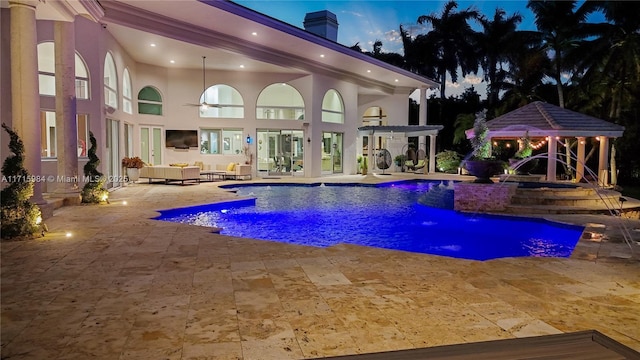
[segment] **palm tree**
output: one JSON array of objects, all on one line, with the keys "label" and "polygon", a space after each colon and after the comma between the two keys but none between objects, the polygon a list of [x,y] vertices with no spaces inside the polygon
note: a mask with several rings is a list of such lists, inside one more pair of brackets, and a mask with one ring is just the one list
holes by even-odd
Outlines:
[{"label": "palm tree", "polygon": [[599,115],[615,121],[619,121],[624,108],[629,108],[640,96],[640,31],[640,19],[637,15],[638,5],[633,2],[597,2],[596,6],[604,13],[607,23],[597,24],[599,36],[585,41],[576,53],[575,60],[579,65],[580,75],[584,72],[579,81],[582,86],[591,90],[586,93],[593,104],[593,98],[597,96],[601,100],[596,102],[598,107],[605,108],[607,112]]},{"label": "palm tree", "polygon": [[509,52],[514,45],[518,34],[516,30],[517,25],[522,21],[522,17],[518,12],[506,18],[506,12],[500,8],[496,8],[493,18],[489,19],[483,15],[478,20],[482,26],[483,30],[479,37],[480,41],[479,45],[482,50],[482,54],[481,64],[484,74],[485,81],[488,81],[487,94],[487,98],[490,112],[497,103],[499,99],[498,75],[503,68],[503,64],[507,61]]},{"label": "palm tree", "polygon": [[435,44],[431,43],[429,38],[424,34],[420,34],[413,39],[401,25],[400,27],[400,31],[403,43],[405,64],[405,68],[410,71],[430,78],[435,78],[436,73],[434,65],[436,61],[435,53],[437,53],[435,49]]},{"label": "palm tree", "polygon": [[529,42],[525,41],[523,36],[517,43],[519,48],[515,48],[507,54],[506,62],[508,63],[508,69],[502,69],[497,76],[498,80],[494,86],[499,90],[505,92],[501,100],[500,108],[496,110],[496,116],[510,111],[534,101],[540,100],[538,91],[543,82],[543,80],[550,67],[550,62],[540,45],[535,45],[535,41]]},{"label": "palm tree", "polygon": [[586,1],[574,11],[576,5],[576,1],[545,1],[529,0],[527,7],[535,14],[535,23],[541,37],[545,44],[545,50],[550,57],[553,65],[551,77],[555,80],[558,94],[559,106],[565,108],[564,90],[562,82],[563,72],[573,70],[570,63],[565,62],[566,54],[578,45],[580,41],[591,35],[588,28],[585,23],[587,16],[595,10],[594,1]]},{"label": "palm tree", "polygon": [[458,12],[454,11],[458,5],[456,1],[449,1],[445,6],[440,16],[436,14],[418,16],[418,24],[431,24],[432,30],[427,33],[425,41],[435,47],[436,61],[434,65],[437,70],[437,80],[441,83],[440,92],[441,99],[445,99],[446,75],[448,72],[453,82],[457,82],[459,69],[464,76],[470,73],[477,73],[478,67],[478,60],[476,48],[477,40],[477,34],[467,22],[472,19],[477,19],[479,12],[470,8]]}]

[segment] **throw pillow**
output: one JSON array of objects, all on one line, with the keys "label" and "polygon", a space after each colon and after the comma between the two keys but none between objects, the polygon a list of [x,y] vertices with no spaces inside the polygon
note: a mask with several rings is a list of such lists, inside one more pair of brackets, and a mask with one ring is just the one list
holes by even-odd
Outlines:
[{"label": "throw pillow", "polygon": [[234,171],[235,167],[235,163],[231,162],[233,163],[229,163],[227,167],[227,171]]}]

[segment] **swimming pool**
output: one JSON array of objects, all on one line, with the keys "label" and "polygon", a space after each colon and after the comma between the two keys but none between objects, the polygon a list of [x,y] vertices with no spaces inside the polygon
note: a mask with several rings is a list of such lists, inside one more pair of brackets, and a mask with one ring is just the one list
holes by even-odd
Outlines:
[{"label": "swimming pool", "polygon": [[425,181],[415,181],[372,186],[335,184],[296,185],[292,184],[251,185],[237,187],[237,191],[245,200],[165,210],[155,219],[222,228],[221,234],[249,238],[323,247],[344,243],[477,260],[486,260],[495,258],[525,256],[566,257],[570,256],[583,231],[583,227],[556,223],[542,219],[481,215],[469,215],[449,210],[437,209],[419,204],[418,200],[434,183]]}]

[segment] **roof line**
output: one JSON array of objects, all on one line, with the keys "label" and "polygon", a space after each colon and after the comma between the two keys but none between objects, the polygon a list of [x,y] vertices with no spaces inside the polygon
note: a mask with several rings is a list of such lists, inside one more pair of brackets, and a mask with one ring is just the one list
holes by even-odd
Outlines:
[{"label": "roof line", "polygon": [[534,104],[540,113],[551,126],[552,128],[557,129],[561,128],[561,127],[548,113],[543,107],[544,103],[540,101],[536,101]]},{"label": "roof line", "polygon": [[415,80],[427,83],[431,86],[439,88],[440,84],[434,80],[396,66],[390,64],[350,48],[346,46],[305,30],[236,3],[232,1],[208,0],[197,0],[206,4],[261,24],[297,37],[357,59],[386,69],[411,78]]}]

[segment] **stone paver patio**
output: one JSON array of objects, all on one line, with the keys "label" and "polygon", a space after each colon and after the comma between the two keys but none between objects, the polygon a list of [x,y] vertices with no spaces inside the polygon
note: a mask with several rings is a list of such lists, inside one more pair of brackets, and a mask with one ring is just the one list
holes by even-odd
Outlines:
[{"label": "stone paver patio", "polygon": [[[591,215],[562,215],[555,218],[572,223],[605,225],[583,237],[572,258],[509,258],[481,262],[347,245],[323,249],[216,235],[208,228],[149,220],[158,214],[154,210],[232,199],[237,195],[218,189],[219,182],[194,185],[151,185],[140,182],[112,192],[110,205],[61,207],[47,223],[49,231],[43,239],[2,242],[1,267],[1,346],[2,359],[294,359],[386,351],[594,329],[636,350],[640,350],[640,251],[636,245],[633,258],[629,247],[620,240],[619,218]],[[638,221],[624,220],[636,242],[640,237]]]}]

